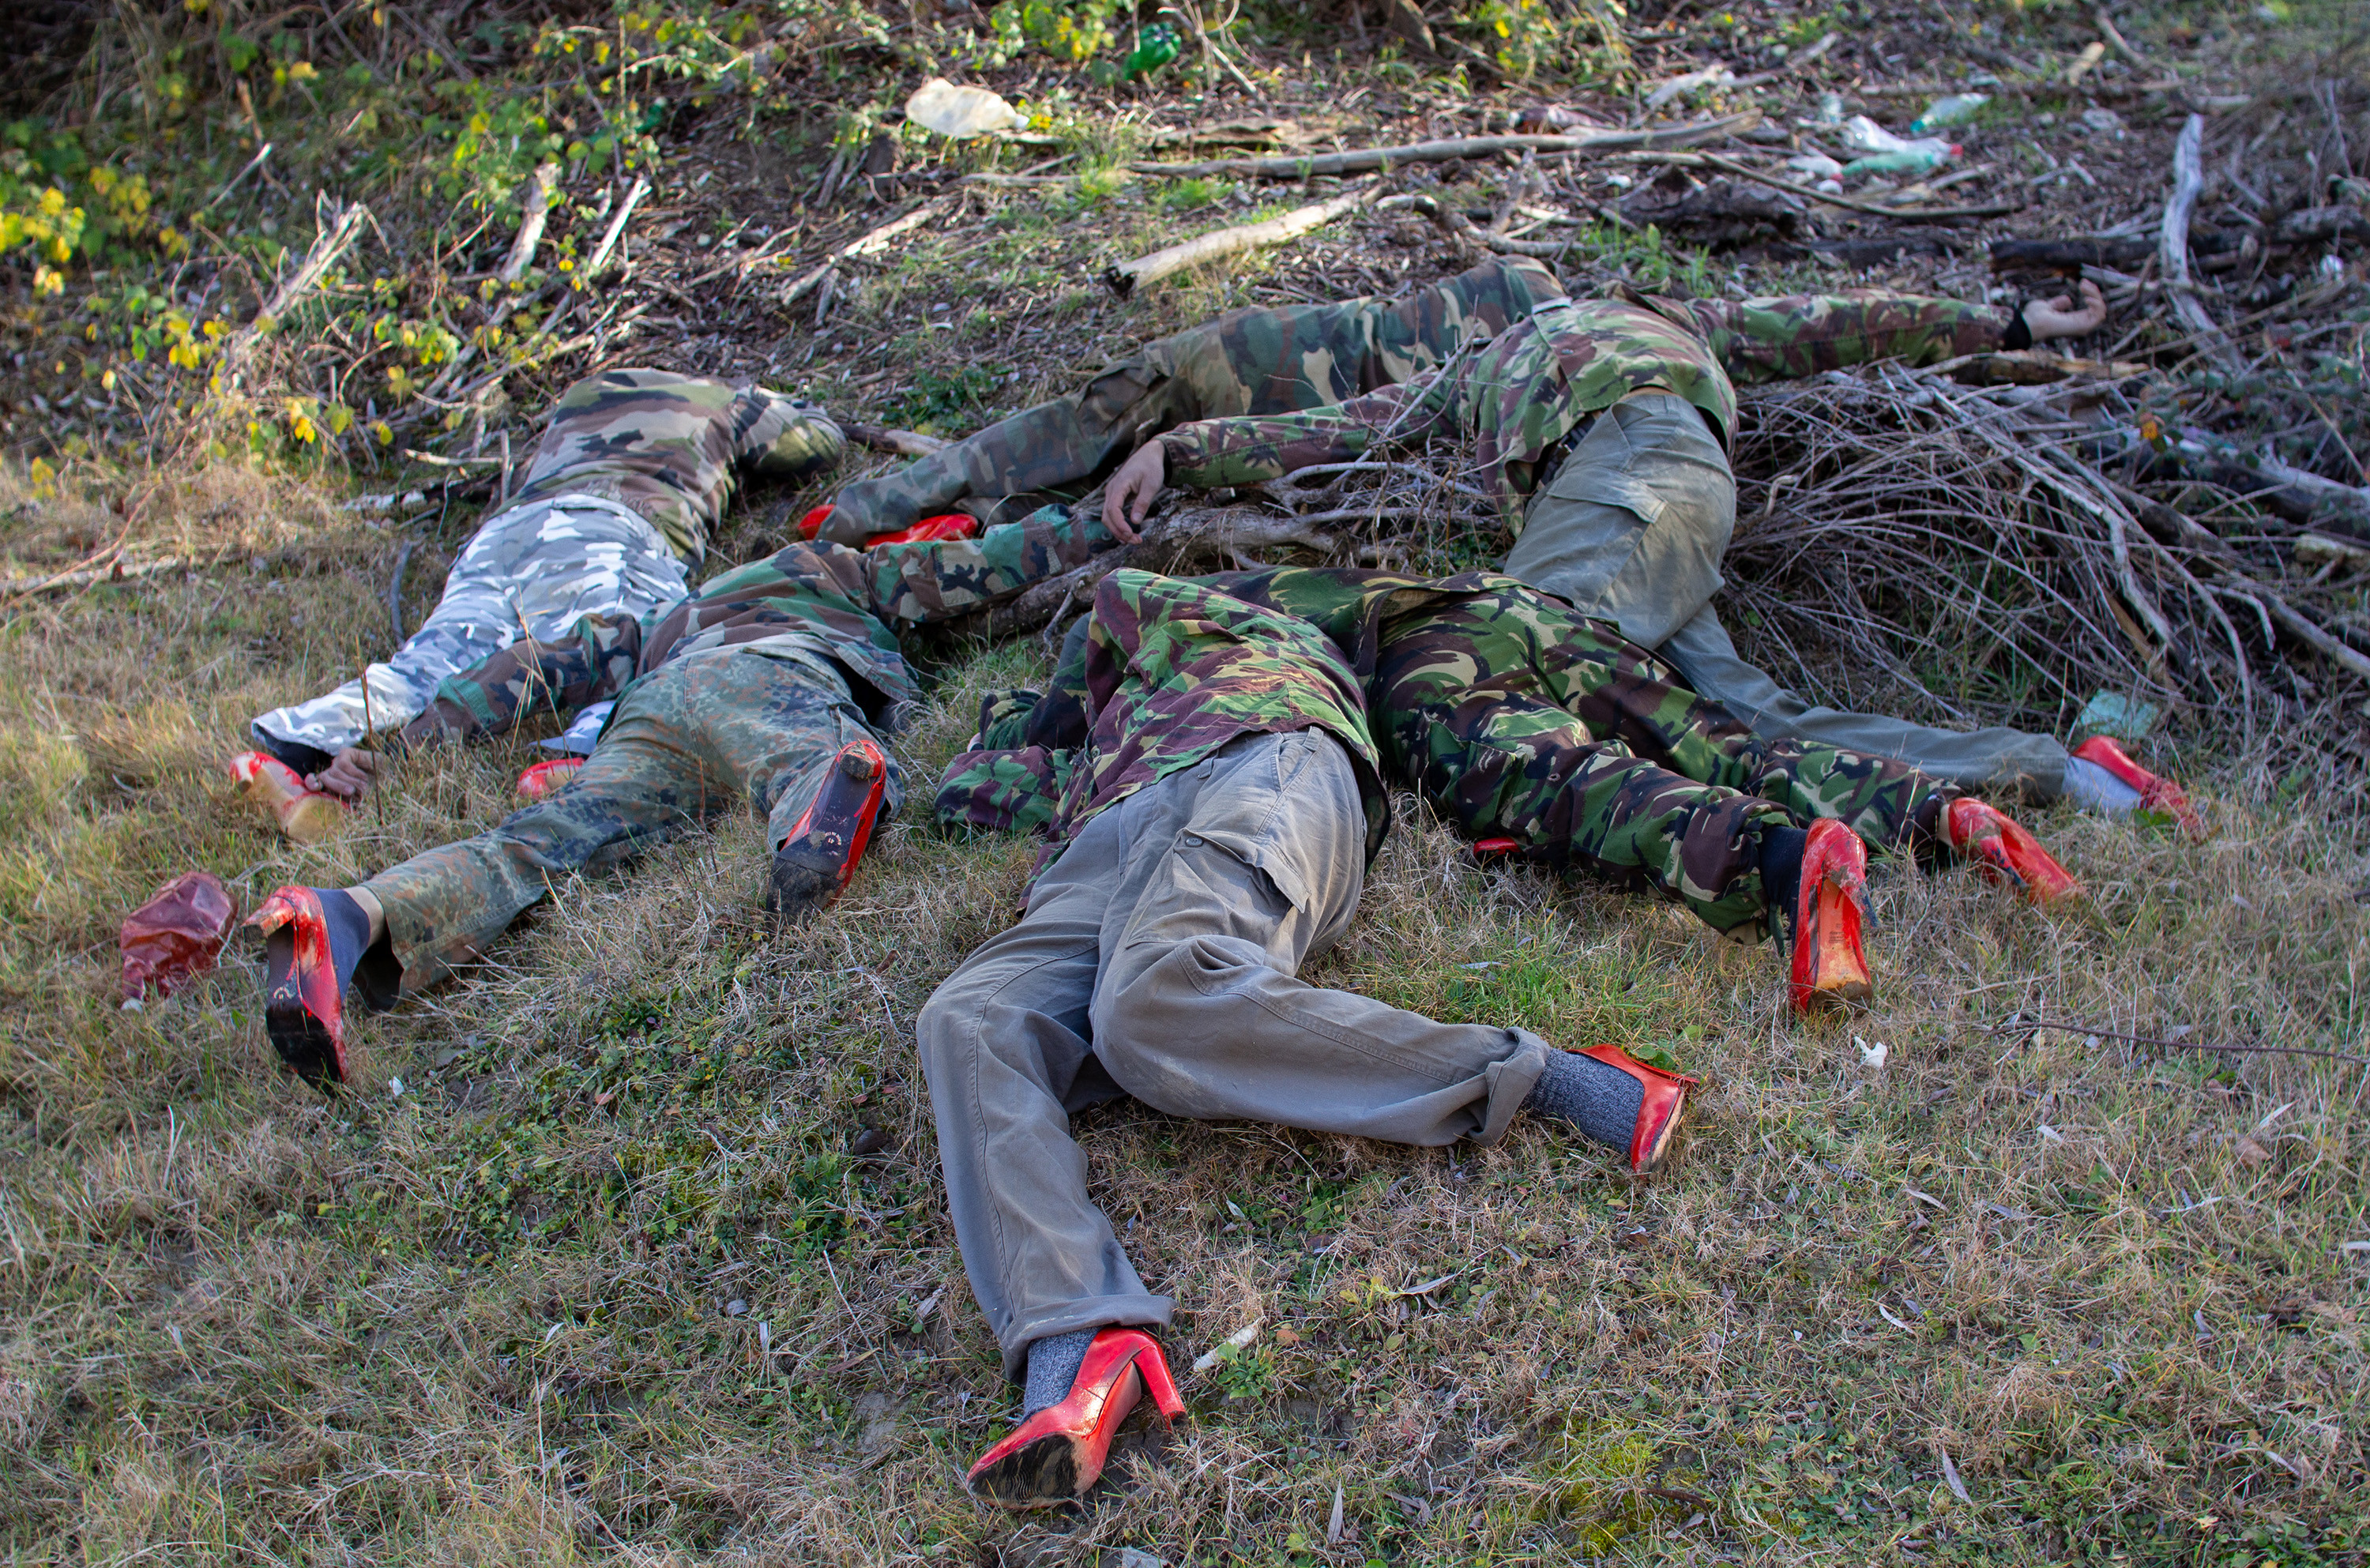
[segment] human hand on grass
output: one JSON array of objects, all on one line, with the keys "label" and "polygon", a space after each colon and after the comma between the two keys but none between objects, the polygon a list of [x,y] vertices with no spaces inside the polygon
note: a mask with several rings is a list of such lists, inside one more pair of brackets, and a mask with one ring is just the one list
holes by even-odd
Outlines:
[{"label": "human hand on grass", "polygon": [[2078,309],[2073,295],[2060,295],[2049,300],[2031,299],[2022,306],[2022,317],[2034,343],[2060,338],[2081,336],[2095,331],[2105,322],[2107,311],[2104,299],[2097,284],[2085,278],[2078,285],[2080,302]]},{"label": "human hand on grass", "polygon": [[1151,504],[1163,487],[1165,477],[1165,455],[1161,443],[1156,437],[1137,449],[1115,474],[1107,487],[1103,513],[1104,525],[1122,543],[1135,543]]},{"label": "human hand on grass", "polygon": [[347,747],[338,753],[328,767],[305,778],[309,788],[337,795],[351,801],[360,800],[375,783],[384,760],[376,753],[358,747]]}]

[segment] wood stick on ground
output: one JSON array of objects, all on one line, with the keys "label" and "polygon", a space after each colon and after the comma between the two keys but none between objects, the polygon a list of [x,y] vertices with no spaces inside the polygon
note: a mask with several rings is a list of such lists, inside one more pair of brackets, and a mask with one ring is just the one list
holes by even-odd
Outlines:
[{"label": "wood stick on ground", "polygon": [[1501,253],[1523,255],[1559,261],[1583,236],[1577,233],[1565,240],[1554,242],[1516,239],[1481,228],[1463,213],[1442,205],[1428,195],[1409,194],[1389,198],[1377,205],[1384,209],[1404,209],[1418,213],[1457,239],[1468,245],[1478,245]]},{"label": "wood stick on ground", "polygon": [[1181,178],[1221,177],[1290,179],[1370,172],[1408,164],[1485,157],[1505,152],[1580,153],[1688,146],[1750,128],[1762,118],[1757,109],[1715,119],[1662,129],[1598,132],[1575,134],[1497,135],[1439,140],[1316,155],[1213,160],[1192,163],[1135,162],[1128,165],[1133,173]]},{"label": "wood stick on ground", "polygon": [[531,265],[547,221],[548,213],[556,191],[560,167],[555,162],[546,162],[535,167],[523,198],[523,214],[512,248],[496,274],[504,282],[517,282]]},{"label": "wood stick on ground", "polygon": [[588,281],[599,274],[618,245],[626,226],[636,208],[651,189],[649,179],[638,178],[604,231],[603,236],[581,275]]},{"label": "wood stick on ground", "polygon": [[1323,202],[1304,206],[1272,219],[1220,229],[1108,268],[1101,279],[1119,297],[1127,298],[1137,287],[1210,260],[1262,247],[1281,244],[1309,232],[1374,201],[1376,187],[1371,182]]},{"label": "wood stick on ground", "polygon": [[2193,334],[2205,352],[2226,368],[2235,368],[2238,357],[2215,321],[2196,299],[2190,270],[2189,231],[2193,206],[2203,189],[2202,145],[2203,116],[2192,113],[2188,117],[2177,139],[2173,165],[2174,188],[2165,208],[2159,229],[2159,262],[2167,295],[2182,325]]},{"label": "wood stick on ground", "polygon": [[2022,210],[2022,202],[1993,203],[1958,208],[1906,208],[1892,207],[1819,191],[1813,188],[1763,172],[1717,155],[1679,153],[1638,153],[1620,156],[1617,161],[1645,165],[1710,168],[1771,187],[1807,200],[1869,214],[1908,221],[1926,221],[2000,216]]},{"label": "wood stick on ground", "polygon": [[18,599],[50,592],[86,587],[100,583],[141,579],[194,565],[193,561],[178,557],[166,557],[151,561],[128,565],[119,559],[108,565],[83,570],[70,570],[47,578],[0,578],[0,598]]},{"label": "wood stick on ground", "polygon": [[250,324],[237,337],[224,359],[243,362],[259,338],[315,291],[330,270],[359,236],[371,215],[368,207],[361,203],[340,206],[333,202],[328,208],[333,222],[321,231],[296,269],[280,282]]},{"label": "wood stick on ground", "polygon": [[930,201],[871,230],[833,252],[791,285],[780,301],[785,307],[794,304],[817,286],[843,260],[877,253],[892,240],[928,222],[948,208],[950,201],[943,198]]}]

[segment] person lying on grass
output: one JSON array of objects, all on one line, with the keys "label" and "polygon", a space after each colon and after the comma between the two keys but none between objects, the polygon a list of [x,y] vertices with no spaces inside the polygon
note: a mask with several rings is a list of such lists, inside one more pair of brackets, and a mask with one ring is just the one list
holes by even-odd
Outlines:
[{"label": "person lying on grass", "polygon": [[258,749],[232,759],[232,775],[294,836],[311,840],[335,831],[346,814],[341,807],[367,791],[379,758],[362,746],[372,732],[394,732],[427,709],[441,682],[523,637],[559,640],[583,617],[648,618],[682,597],[739,480],[749,476],[796,481],[837,463],[845,444],[840,428],[813,407],[768,389],[646,369],[614,369],[576,382],[557,404],[522,486],[507,504],[484,520],[448,571],[439,605],[393,655],[330,693],[256,717],[249,728]]},{"label": "person lying on grass", "polygon": [[[1475,312],[1466,344],[1426,342],[1438,365],[1380,387],[1275,369],[1270,344],[1293,341],[1319,307],[1236,314],[1156,344],[1070,398],[1018,415],[888,478],[844,489],[828,520],[843,537],[934,508],[1099,477],[1122,447],[1143,442],[1110,480],[1105,509],[1115,535],[1131,540],[1162,484],[1242,485],[1442,435],[1474,443],[1480,476],[1517,538],[1503,569],[1669,660],[1691,689],[1727,707],[1760,733],[1894,758],[1971,790],[2017,791],[2043,803],[2066,794],[2086,810],[2169,813],[2194,835],[2203,826],[2177,787],[2145,771],[2102,736],[2070,754],[2055,738],[2000,728],[1964,732],[1812,706],[1739,658],[1711,604],[1735,521],[1734,484],[1725,446],[1736,421],[1735,381],[1765,382],[1893,357],[1916,364],[2090,333],[2105,321],[2105,304],[2095,287],[2008,310],[1878,289],[1744,300],[1676,300],[1621,288],[1599,299],[1571,300],[1542,264],[1513,258],[1499,263],[1489,292],[1502,306]],[[1253,387],[1263,406],[1196,389]],[[1307,363],[1340,366],[1336,350]]]},{"label": "person lying on grass", "polygon": [[[1262,1122],[1417,1145],[1497,1141],[1520,1113],[1554,1118],[1648,1172],[1667,1157],[1693,1080],[1636,1060],[1614,1043],[1566,1051],[1524,1030],[1450,1023],[1295,978],[1304,963],[1344,934],[1387,825],[1382,755],[1353,657],[1317,625],[1202,583],[1122,569],[1102,580],[1084,638],[1073,744],[966,754],[951,767],[939,799],[944,818],[1039,825],[1047,836],[1019,922],[971,953],[925,1005],[916,1026],[957,1237],[974,1294],[1002,1345],[1007,1374],[1026,1382],[1022,1422],[972,1466],[970,1485],[1007,1507],[1053,1505],[1093,1485],[1118,1425],[1146,1389],[1167,1416],[1182,1412],[1158,1343],[1147,1331],[1169,1321],[1173,1302],[1148,1293],[1086,1188],[1086,1161],[1068,1133],[1071,1113],[1126,1094],[1171,1115]],[[1474,591],[1456,582],[1372,595],[1362,613],[1459,603]]]},{"label": "person lying on grass", "polygon": [[546,893],[551,879],[654,846],[743,797],[767,816],[772,861],[765,905],[780,917],[800,917],[829,902],[848,882],[879,821],[899,809],[903,778],[880,741],[918,690],[892,628],[935,621],[988,604],[1043,577],[1079,566],[1109,537],[1095,522],[1053,509],[970,540],[910,541],[864,550],[801,543],[726,572],[667,607],[649,630],[632,615],[586,616],[560,640],[521,640],[441,684],[433,702],[400,733],[409,747],[513,727],[534,710],[562,711],[616,699],[589,756],[572,778],[482,834],[422,853],[350,889],[278,888],[248,921],[266,934],[266,1028],[283,1062],[315,1082],[345,1078],[345,1002],[354,991],[376,1009],[477,953]]},{"label": "person lying on grass", "polygon": [[1077,391],[1015,414],[892,473],[847,484],[801,523],[806,534],[856,546],[940,513],[969,512],[990,523],[1010,520],[1048,502],[1082,499],[1145,440],[1177,425],[1225,415],[1281,413],[1330,406],[1437,366],[1468,340],[1489,338],[1565,292],[1550,271],[1536,260],[1495,259],[1395,299],[1376,296],[1279,307],[1239,309],[1155,341],[1106,366]]},{"label": "person lying on grass", "polygon": [[[1761,734],[1685,687],[1672,666],[1548,594],[1501,575],[1473,572],[1440,581],[1352,569],[1277,568],[1189,580],[1317,628],[1357,671],[1386,779],[1421,793],[1482,850],[1652,888],[1681,902],[1715,930],[1743,942],[1792,934],[1791,1002],[1800,1010],[1869,1000],[1873,986],[1860,930],[1868,849],[1903,848],[1924,859],[1954,854],[2045,905],[2080,895],[2080,884],[2028,832],[1996,809],[1898,761]],[[1053,815],[1055,789],[1090,733],[1087,620],[1073,628],[1045,691],[996,691],[984,702],[980,740],[941,781],[936,810],[942,823],[985,829],[1041,826]]]}]

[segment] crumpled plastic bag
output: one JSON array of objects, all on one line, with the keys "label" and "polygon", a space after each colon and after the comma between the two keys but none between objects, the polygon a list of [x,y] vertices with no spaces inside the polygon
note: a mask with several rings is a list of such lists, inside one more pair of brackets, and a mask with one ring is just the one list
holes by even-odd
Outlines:
[{"label": "crumpled plastic bag", "polygon": [[172,881],[122,921],[119,938],[123,964],[121,994],[125,1009],[138,1010],[147,988],[167,997],[213,967],[238,916],[238,901],[219,878],[208,871],[189,872]]},{"label": "crumpled plastic bag", "polygon": [[980,86],[958,86],[942,78],[933,77],[907,99],[904,111],[907,119],[942,135],[957,138],[973,137],[1024,127],[1028,119],[998,94]]}]

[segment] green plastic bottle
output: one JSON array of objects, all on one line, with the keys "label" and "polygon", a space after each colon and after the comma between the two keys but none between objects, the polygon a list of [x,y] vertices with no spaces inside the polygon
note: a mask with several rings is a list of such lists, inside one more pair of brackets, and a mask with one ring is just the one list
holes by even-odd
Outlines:
[{"label": "green plastic bottle", "polygon": [[1138,47],[1127,56],[1123,65],[1123,77],[1132,81],[1147,75],[1174,61],[1180,52],[1181,42],[1177,30],[1167,23],[1156,23],[1143,29]]}]

